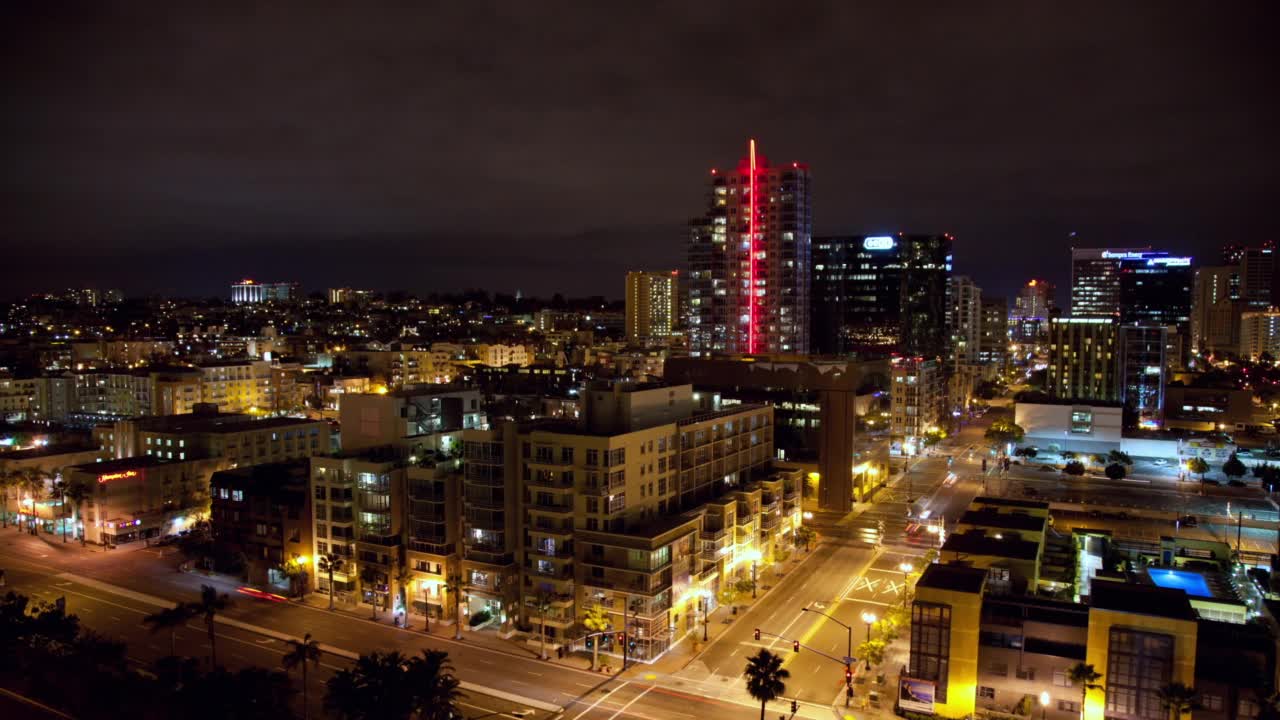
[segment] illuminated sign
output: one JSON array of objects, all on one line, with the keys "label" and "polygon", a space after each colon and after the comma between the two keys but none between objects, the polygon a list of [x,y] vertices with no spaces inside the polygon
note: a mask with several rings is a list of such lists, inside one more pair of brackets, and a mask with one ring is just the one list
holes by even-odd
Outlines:
[{"label": "illuminated sign", "polygon": [[104,483],[114,480],[126,479],[138,477],[139,475],[138,471],[130,470],[126,471],[106,474],[98,476],[98,483]]},{"label": "illuminated sign", "polygon": [[1161,265],[1173,267],[1191,266],[1191,257],[1158,257],[1147,259],[1147,266],[1157,265]]},{"label": "illuminated sign", "polygon": [[894,248],[896,244],[893,237],[889,236],[871,236],[865,238],[863,244],[863,248],[867,250],[888,250]]},{"label": "illuminated sign", "polygon": [[1148,256],[1151,253],[1128,251],[1123,252],[1109,251],[1110,250],[1101,252],[1102,259],[1142,259]]}]

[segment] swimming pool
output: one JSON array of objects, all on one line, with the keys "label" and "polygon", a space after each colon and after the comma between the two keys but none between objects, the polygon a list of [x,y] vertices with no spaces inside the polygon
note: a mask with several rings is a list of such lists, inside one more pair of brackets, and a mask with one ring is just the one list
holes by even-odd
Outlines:
[{"label": "swimming pool", "polygon": [[1160,587],[1180,589],[1189,595],[1200,597],[1213,597],[1204,577],[1197,573],[1187,571],[1161,568],[1148,568],[1147,572],[1151,580]]}]

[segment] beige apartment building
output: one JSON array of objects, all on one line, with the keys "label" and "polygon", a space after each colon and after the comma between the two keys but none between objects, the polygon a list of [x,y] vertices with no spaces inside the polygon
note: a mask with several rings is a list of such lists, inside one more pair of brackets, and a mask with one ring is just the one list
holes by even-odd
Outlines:
[{"label": "beige apartment building", "polygon": [[230,467],[279,462],[325,454],[330,451],[330,427],[327,422],[285,417],[258,419],[245,415],[203,411],[179,415],[133,418],[95,427],[93,433],[95,444],[113,459],[149,455],[159,459],[180,461],[203,458],[220,458]]}]

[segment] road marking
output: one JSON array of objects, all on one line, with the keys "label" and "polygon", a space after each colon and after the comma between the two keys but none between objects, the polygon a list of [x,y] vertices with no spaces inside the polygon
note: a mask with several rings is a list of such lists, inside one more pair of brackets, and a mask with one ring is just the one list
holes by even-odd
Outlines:
[{"label": "road marking", "polygon": [[500,717],[517,719],[521,717],[492,709],[475,705],[465,702],[459,701],[459,705],[475,709],[485,713],[484,717]]},{"label": "road marking", "polygon": [[741,648],[739,647],[732,650],[734,651],[730,653],[730,657],[733,657],[737,655]]},{"label": "road marking", "polygon": [[610,716],[609,720],[613,720],[623,713],[636,702],[642,698],[655,687],[651,685],[626,704],[611,716]]},{"label": "road marking", "polygon": [[573,720],[577,720],[580,718],[596,709],[602,702],[613,694],[630,684],[629,681],[625,681],[612,691],[607,691],[594,703],[573,718]]}]

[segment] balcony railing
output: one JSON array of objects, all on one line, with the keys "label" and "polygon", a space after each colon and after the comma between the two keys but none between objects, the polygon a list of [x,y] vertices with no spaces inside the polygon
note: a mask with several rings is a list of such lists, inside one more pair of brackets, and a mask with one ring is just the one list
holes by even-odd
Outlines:
[{"label": "balcony railing", "polygon": [[410,539],[408,546],[409,551],[445,556],[454,554],[455,543],[437,543],[414,539]]},{"label": "balcony railing", "polygon": [[535,472],[530,477],[526,484],[535,487],[557,489],[572,489],[574,486],[572,476],[565,478],[559,471],[543,477],[539,473]]},{"label": "balcony railing", "polygon": [[395,534],[389,534],[367,533],[362,532],[358,534],[357,538],[359,542],[367,544],[373,544],[388,547],[394,547],[400,545],[400,536]]},{"label": "balcony railing", "polygon": [[565,514],[569,514],[573,512],[573,505],[570,503],[555,503],[541,502],[534,500],[527,505],[527,509],[546,513]]}]

